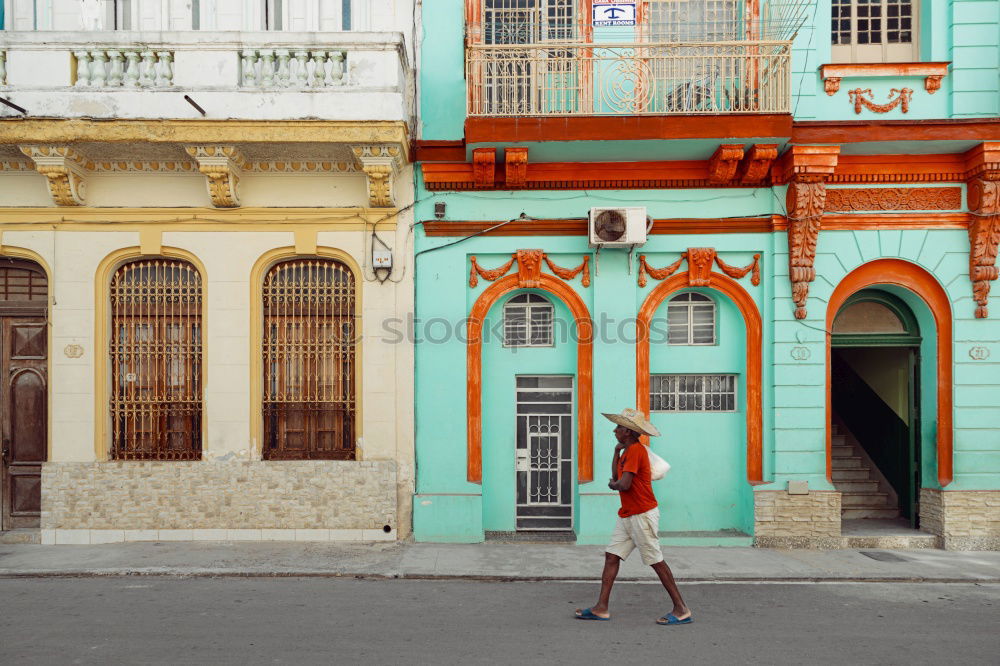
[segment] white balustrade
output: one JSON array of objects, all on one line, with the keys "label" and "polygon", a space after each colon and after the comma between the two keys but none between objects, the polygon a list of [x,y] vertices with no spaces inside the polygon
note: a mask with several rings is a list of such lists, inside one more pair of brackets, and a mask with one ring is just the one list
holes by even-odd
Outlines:
[{"label": "white balustrade", "polygon": [[240,53],[242,86],[252,88],[310,88],[314,89],[340,86],[345,84],[346,52],[339,50],[330,51],[301,48],[256,49],[243,49]]},{"label": "white balustrade", "polygon": [[113,49],[82,49],[73,51],[76,69],[75,87],[104,88],[165,88],[173,85],[173,52],[118,48]]}]

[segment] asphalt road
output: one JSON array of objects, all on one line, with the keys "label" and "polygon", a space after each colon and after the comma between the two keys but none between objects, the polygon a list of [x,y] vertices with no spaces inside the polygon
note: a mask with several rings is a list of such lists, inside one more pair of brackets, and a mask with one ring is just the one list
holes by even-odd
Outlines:
[{"label": "asphalt road", "polygon": [[573,608],[592,604],[598,588],[590,583],[501,583],[466,581],[368,580],[325,578],[164,578],[128,577],[0,579],[0,664],[354,664],[598,663],[811,664],[997,664],[1000,660],[1000,586],[968,584],[692,584],[681,588],[696,617],[693,625],[667,628],[655,625],[654,619],[670,607],[659,585],[620,583],[614,590],[611,622],[584,622],[573,619]]}]

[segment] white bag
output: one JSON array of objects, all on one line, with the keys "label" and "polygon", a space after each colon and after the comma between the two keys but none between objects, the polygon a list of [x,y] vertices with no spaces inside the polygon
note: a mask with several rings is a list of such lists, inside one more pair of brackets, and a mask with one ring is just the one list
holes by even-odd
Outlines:
[{"label": "white bag", "polygon": [[659,480],[664,478],[671,468],[668,463],[652,451],[651,447],[647,446],[647,450],[649,459],[652,480]]}]

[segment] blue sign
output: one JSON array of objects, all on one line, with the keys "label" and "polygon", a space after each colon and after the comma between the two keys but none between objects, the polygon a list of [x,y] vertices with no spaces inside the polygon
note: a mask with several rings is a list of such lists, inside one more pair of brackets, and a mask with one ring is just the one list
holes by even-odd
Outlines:
[{"label": "blue sign", "polygon": [[592,6],[592,25],[596,27],[605,26],[636,26],[636,6],[634,2],[627,3],[594,3]]}]

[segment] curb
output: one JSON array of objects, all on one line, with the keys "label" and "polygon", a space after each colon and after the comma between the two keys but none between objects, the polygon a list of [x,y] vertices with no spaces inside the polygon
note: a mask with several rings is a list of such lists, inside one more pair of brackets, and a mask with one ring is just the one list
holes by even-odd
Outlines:
[{"label": "curb", "polygon": [[[0,571],[0,579],[41,578],[103,578],[126,577],[211,578],[335,578],[369,580],[471,581],[500,583],[539,582],[600,583],[600,577],[527,576],[396,573],[295,571],[169,570],[132,569],[128,570],[25,571]],[[927,576],[873,577],[839,577],[821,576],[757,577],[716,576],[712,577],[677,577],[678,583],[691,584],[763,584],[852,583],[968,584],[991,585],[1000,584],[1000,577],[984,578],[939,577]],[[656,583],[655,577],[620,576],[616,582],[631,582]]]}]

